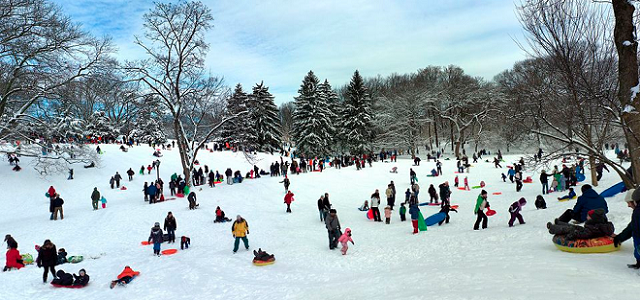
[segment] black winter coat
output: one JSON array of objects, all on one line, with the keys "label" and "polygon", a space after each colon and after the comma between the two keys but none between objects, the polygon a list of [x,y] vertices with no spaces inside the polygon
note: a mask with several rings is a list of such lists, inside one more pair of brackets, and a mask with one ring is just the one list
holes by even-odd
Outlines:
[{"label": "black winter coat", "polygon": [[177,223],[175,217],[171,216],[173,217],[169,217],[165,218],[164,225],[164,230],[176,230],[177,228]]},{"label": "black winter coat", "polygon": [[86,275],[82,276],[73,274],[75,275],[73,275],[75,278],[75,282],[72,284],[75,286],[86,286],[89,282],[90,278],[89,275],[84,274]]},{"label": "black winter coat", "polygon": [[73,284],[74,278],[72,274],[66,273],[62,270],[58,270],[56,274],[57,278],[52,281],[52,284],[64,285],[65,286],[70,286]]},{"label": "black winter coat", "polygon": [[62,207],[62,206],[64,203],[63,199],[59,197],[58,197],[53,200],[52,204],[54,208],[57,207]]},{"label": "black winter coat", "polygon": [[50,267],[51,266],[56,266],[58,257],[57,254],[57,250],[54,244],[51,248],[47,248],[43,247],[40,248],[36,262],[38,266]]}]

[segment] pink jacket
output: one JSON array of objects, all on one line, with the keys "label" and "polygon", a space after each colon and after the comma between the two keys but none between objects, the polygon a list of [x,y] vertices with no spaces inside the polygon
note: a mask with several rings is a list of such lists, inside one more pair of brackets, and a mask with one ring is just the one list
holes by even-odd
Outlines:
[{"label": "pink jacket", "polygon": [[344,233],[339,237],[338,242],[343,243],[352,242],[353,244],[353,241],[350,235],[349,234],[351,233],[351,229],[350,228],[346,228],[345,233]]},{"label": "pink jacket", "polygon": [[385,208],[384,210],[385,218],[390,218],[391,216],[391,209],[389,208]]}]

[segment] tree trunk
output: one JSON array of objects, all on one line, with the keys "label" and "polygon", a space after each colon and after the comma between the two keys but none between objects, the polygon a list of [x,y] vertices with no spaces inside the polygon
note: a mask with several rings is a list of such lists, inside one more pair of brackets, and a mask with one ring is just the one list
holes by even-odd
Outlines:
[{"label": "tree trunk", "polygon": [[435,118],[433,123],[434,129],[435,141],[436,147],[438,150],[439,152],[439,145],[438,132],[437,128],[438,129],[437,123],[435,122]]},{"label": "tree trunk", "polygon": [[[454,140],[453,125],[452,121],[449,122],[450,128],[450,133],[451,149],[453,152],[454,148]],[[456,145],[455,152],[457,156],[460,144]]]},{"label": "tree trunk", "polygon": [[186,184],[186,185],[190,187],[192,186],[191,179],[191,168],[190,170],[191,163],[189,155],[188,142],[186,139],[180,120],[177,118],[175,118],[173,124],[178,148]]},{"label": "tree trunk", "polygon": [[[638,183],[640,171],[640,163],[637,162],[640,157],[640,137],[635,134],[640,132],[640,105],[639,94],[632,100],[632,89],[638,87],[638,69],[637,50],[638,44],[635,38],[635,29],[633,17],[635,8],[632,2],[625,0],[613,0],[612,3],[615,17],[614,40],[618,55],[618,76],[619,84],[618,97],[622,107],[626,112],[622,112],[622,121],[627,126],[621,126],[624,128],[626,140],[629,146],[629,153],[631,160],[634,177],[634,183]],[[629,105],[633,107],[635,111],[628,111],[627,106]]]},{"label": "tree trunk", "polygon": [[593,155],[589,155],[589,163],[591,176],[592,186],[597,187],[598,185],[597,175],[596,168],[596,157]]}]

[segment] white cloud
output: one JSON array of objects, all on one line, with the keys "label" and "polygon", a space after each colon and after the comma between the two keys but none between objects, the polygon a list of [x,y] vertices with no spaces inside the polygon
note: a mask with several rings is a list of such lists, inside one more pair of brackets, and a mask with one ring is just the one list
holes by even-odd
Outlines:
[{"label": "white cloud", "polygon": [[[391,1],[361,0],[341,1],[335,0],[313,1],[209,1],[203,1],[211,8],[215,20],[213,29],[206,35],[211,46],[206,64],[214,74],[224,76],[230,86],[240,81],[247,89],[255,83],[264,80],[276,97],[276,102],[280,103],[292,100],[304,75],[311,69],[322,79],[327,77],[334,87],[347,83],[354,70],[359,69],[364,76],[386,75],[395,72],[411,72],[429,65],[459,65],[472,75],[490,78],[526,56],[511,39],[522,34],[514,11],[515,7],[512,1],[498,0],[474,1],[468,0],[446,1]],[[110,33],[120,48],[119,56],[128,59],[138,57],[141,52],[133,44],[133,34],[142,35],[141,16],[151,5],[150,1],[117,1],[93,0],[68,2],[57,0],[67,12],[97,34]]]}]

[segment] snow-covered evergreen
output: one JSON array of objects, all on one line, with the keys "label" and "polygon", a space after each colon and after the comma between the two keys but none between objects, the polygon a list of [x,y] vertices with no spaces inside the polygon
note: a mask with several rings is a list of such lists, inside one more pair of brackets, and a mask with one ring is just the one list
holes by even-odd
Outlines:
[{"label": "snow-covered evergreen", "polygon": [[274,96],[267,90],[270,89],[261,82],[254,86],[252,94],[248,95],[249,110],[251,111],[249,123],[251,125],[254,132],[250,133],[254,137],[250,144],[261,150],[273,150],[280,147],[281,135],[279,112],[277,107],[274,102]]},{"label": "snow-covered evergreen", "polygon": [[118,135],[117,131],[113,124],[104,111],[95,111],[91,117],[90,120],[85,129],[84,134],[86,136],[106,138],[110,138],[114,137]]},{"label": "snow-covered evergreen", "polygon": [[346,95],[341,113],[342,118],[340,124],[341,136],[343,143],[349,150],[353,154],[361,154],[370,150],[371,144],[373,138],[372,105],[372,101],[367,89],[364,84],[363,79],[357,70],[356,70],[346,91]]},{"label": "snow-covered evergreen", "polygon": [[162,122],[161,114],[158,108],[159,104],[157,100],[151,97],[147,97],[142,103],[137,118],[135,122],[134,129],[131,133],[131,137],[143,143],[164,143],[167,139]]},{"label": "snow-covered evergreen", "polygon": [[336,118],[331,110],[328,102],[329,98],[335,97],[335,94],[332,90],[327,80],[320,85],[318,79],[311,70],[305,77],[298,92],[300,94],[295,99],[296,108],[294,114],[293,139],[296,144],[299,154],[308,157],[325,156],[331,153],[333,142],[333,134],[335,130],[332,121]]},{"label": "snow-covered evergreen", "polygon": [[[248,115],[240,115],[235,119],[224,124],[220,134],[220,141],[227,142],[234,144],[246,144],[256,139],[253,128],[246,126],[250,123]],[[244,91],[242,86],[239,82],[235,88],[233,94],[227,98],[226,113],[229,116],[237,114],[248,109],[249,96]]]}]

